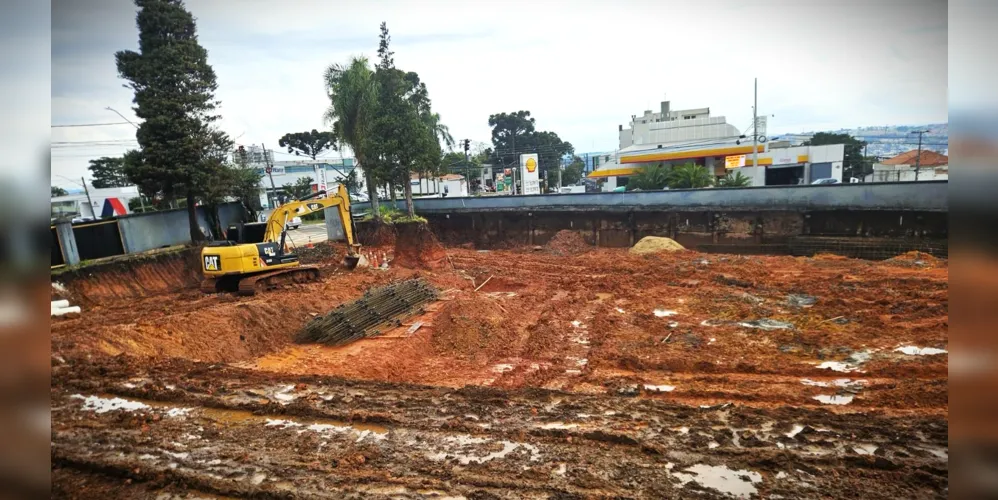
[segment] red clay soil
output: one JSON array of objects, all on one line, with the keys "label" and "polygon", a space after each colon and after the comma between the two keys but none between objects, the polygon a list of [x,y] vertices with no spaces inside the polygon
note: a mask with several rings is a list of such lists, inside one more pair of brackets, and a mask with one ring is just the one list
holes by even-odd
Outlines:
[{"label": "red clay soil", "polygon": [[372,220],[364,223],[362,227],[358,229],[357,238],[359,244],[371,247],[389,247],[395,245],[396,233],[395,227],[391,224],[380,222],[376,220]]},{"label": "red clay soil", "polygon": [[73,305],[90,306],[113,303],[126,303],[131,300],[172,292],[195,285],[201,281],[200,248],[195,247],[165,252],[156,252],[132,257],[127,259],[117,258],[53,275],[52,280],[64,288],[66,292],[59,293],[59,298],[68,298]]},{"label": "red clay soil", "polygon": [[[85,307],[81,317],[51,324],[54,465],[72,470],[54,475],[63,493],[76,489],[109,496],[130,495],[93,477],[130,478],[145,485],[136,498],[174,487],[237,497],[272,494],[287,481],[298,490],[391,495],[404,480],[404,493],[428,487],[483,499],[472,487],[486,487],[499,498],[539,497],[553,481],[565,487],[562,497],[721,498],[716,491],[674,485],[665,467],[680,471],[697,463],[760,471],[759,496],[849,498],[863,485],[878,484],[870,498],[935,498],[945,496],[948,413],[948,354],[912,355],[896,350],[903,346],[948,348],[948,267],[945,261],[901,256],[890,263],[852,259],[721,255],[690,252],[635,256],[622,249],[596,249],[581,255],[556,255],[551,252],[444,250],[415,225],[403,238],[421,237],[421,250],[454,265],[416,271],[393,264],[387,269],[323,270],[323,281],[247,296],[202,294],[193,287]],[[361,296],[370,287],[421,276],[443,291],[442,298],[392,332],[339,347],[292,344],[293,335],[313,317]],[[187,419],[165,414],[85,411],[83,397],[105,393],[151,399],[192,410]],[[307,417],[384,423],[400,430],[375,443],[359,442],[356,434],[313,435]],[[456,461],[464,446],[503,456],[484,463]],[[300,419],[295,428],[265,425],[266,419]],[[510,453],[503,440],[531,445]],[[267,477],[259,485],[251,481],[263,469]]]},{"label": "red clay soil", "polygon": [[593,246],[588,244],[577,231],[563,230],[556,233],[552,239],[547,243],[546,247],[557,255],[575,255],[583,253],[593,249]]},{"label": "red clay soil", "polygon": [[447,253],[427,224],[418,222],[395,223],[396,237],[393,264],[412,269],[441,269],[448,264]]},{"label": "red clay soil", "polygon": [[[614,393],[634,385],[673,386],[673,391],[646,395],[696,405],[729,402],[767,407],[791,404],[838,411],[947,412],[947,355],[912,356],[895,350],[903,346],[948,348],[948,270],[944,261],[911,267],[854,259],[748,256],[687,253],[631,256],[625,250],[597,249],[579,256],[560,256],[545,252],[450,250],[455,268],[413,272],[393,262],[389,269],[324,270],[322,283],[298,285],[252,297],[200,294],[195,287],[136,300],[85,307],[82,317],[52,324],[52,351],[151,357],[177,357],[226,362],[283,373],[319,373],[363,379],[451,386],[539,387],[579,392]],[[360,296],[368,287],[421,275],[449,294],[428,313],[406,321],[423,323],[415,333],[361,341],[342,348],[292,345],[291,338],[313,316]],[[834,385],[837,379],[864,380],[849,405],[824,405],[813,396],[843,394],[847,387]],[[752,323],[766,318],[781,323]]]}]

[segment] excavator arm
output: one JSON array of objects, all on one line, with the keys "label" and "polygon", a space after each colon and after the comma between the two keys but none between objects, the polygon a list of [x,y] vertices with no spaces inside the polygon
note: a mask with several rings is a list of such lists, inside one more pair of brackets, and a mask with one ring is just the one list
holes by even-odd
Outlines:
[{"label": "excavator arm", "polygon": [[[333,207],[337,207],[342,228],[348,244],[348,252],[350,256],[356,255],[356,247],[350,211],[350,202],[348,193],[345,187],[341,183],[335,194],[329,195],[324,191],[320,191],[308,197],[286,203],[274,210],[268,218],[263,242],[276,242],[280,244],[278,248],[283,250],[287,227],[287,223],[295,216],[301,217],[311,213]],[[325,194],[326,198],[318,198]]]}]

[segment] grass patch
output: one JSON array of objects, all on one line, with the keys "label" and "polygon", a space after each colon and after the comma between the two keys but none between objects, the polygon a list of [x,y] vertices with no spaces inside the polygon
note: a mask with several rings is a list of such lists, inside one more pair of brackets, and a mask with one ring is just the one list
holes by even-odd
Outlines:
[{"label": "grass patch", "polygon": [[[383,222],[388,224],[417,222],[426,223],[428,222],[426,218],[416,215],[409,217],[407,213],[389,205],[379,205],[378,212]],[[360,221],[369,221],[374,219],[373,213],[367,213]]]}]

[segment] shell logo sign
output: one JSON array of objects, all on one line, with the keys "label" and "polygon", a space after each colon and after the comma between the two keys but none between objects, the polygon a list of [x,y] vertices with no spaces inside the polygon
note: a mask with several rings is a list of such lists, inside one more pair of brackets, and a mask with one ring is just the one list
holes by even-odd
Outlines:
[{"label": "shell logo sign", "polygon": [[527,170],[529,173],[533,173],[536,171],[537,167],[537,163],[535,159],[533,158],[528,158],[526,161],[525,166]]}]

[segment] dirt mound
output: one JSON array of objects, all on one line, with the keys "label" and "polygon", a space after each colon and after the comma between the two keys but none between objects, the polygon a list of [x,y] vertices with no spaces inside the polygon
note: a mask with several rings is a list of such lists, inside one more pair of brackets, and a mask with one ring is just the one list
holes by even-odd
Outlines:
[{"label": "dirt mound", "polygon": [[396,237],[396,231],[394,225],[374,220],[366,221],[357,225],[357,242],[364,246],[377,247],[395,245]]},{"label": "dirt mound", "polygon": [[514,344],[518,335],[515,328],[507,319],[495,300],[489,299],[464,298],[448,302],[434,321],[431,345],[437,353],[455,358],[484,360],[508,354],[510,346]]},{"label": "dirt mound", "polygon": [[338,265],[346,254],[346,250],[345,245],[327,241],[316,244],[311,248],[305,247],[299,247],[296,251],[302,264],[331,264]]},{"label": "dirt mound", "polygon": [[393,263],[403,267],[415,269],[441,269],[447,264],[447,254],[444,248],[439,242],[426,223],[411,222],[395,224],[396,235]]},{"label": "dirt mound", "polygon": [[120,302],[158,295],[196,286],[201,282],[200,248],[194,247],[166,252],[127,256],[96,264],[86,266],[52,275],[54,297],[72,299],[74,304],[86,307]]},{"label": "dirt mound", "polygon": [[577,255],[591,250],[592,246],[588,244],[578,232],[569,230],[561,230],[547,243],[547,248],[558,255]]},{"label": "dirt mound", "polygon": [[637,255],[653,254],[663,252],[672,252],[685,249],[684,247],[670,238],[660,237],[648,236],[643,238],[629,250],[629,253]]},{"label": "dirt mound", "polygon": [[838,261],[843,261],[848,259],[848,257],[836,254],[828,253],[818,253],[813,256],[813,260]]},{"label": "dirt mound", "polygon": [[896,266],[913,268],[930,267],[938,267],[944,265],[945,261],[925,252],[915,251],[908,252],[886,260],[885,263]]}]

